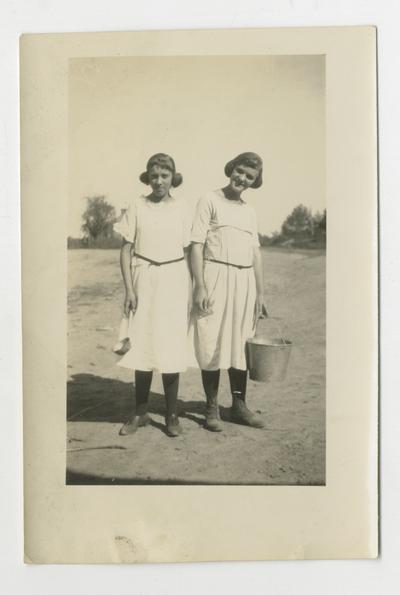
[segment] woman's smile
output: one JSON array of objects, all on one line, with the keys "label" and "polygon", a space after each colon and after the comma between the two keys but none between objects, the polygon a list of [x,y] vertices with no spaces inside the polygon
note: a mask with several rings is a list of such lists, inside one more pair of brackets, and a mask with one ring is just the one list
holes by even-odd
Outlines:
[{"label": "woman's smile", "polygon": [[252,167],[241,165],[236,166],[231,175],[230,182],[230,186],[232,190],[236,193],[240,193],[250,187],[251,187],[257,178],[258,174],[258,170]]}]

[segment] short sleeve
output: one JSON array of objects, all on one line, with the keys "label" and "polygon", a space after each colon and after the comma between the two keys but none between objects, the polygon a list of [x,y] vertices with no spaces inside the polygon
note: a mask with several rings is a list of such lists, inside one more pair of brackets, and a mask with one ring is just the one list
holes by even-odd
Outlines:
[{"label": "short sleeve", "polygon": [[255,247],[259,247],[260,245],[258,231],[257,219],[256,214],[254,209],[253,208],[251,212],[252,214],[252,245]]},{"label": "short sleeve", "polygon": [[191,234],[191,241],[197,243],[205,243],[208,232],[210,228],[210,224],[212,216],[212,206],[210,201],[208,197],[203,197],[198,201],[194,218]]},{"label": "short sleeve", "polygon": [[129,242],[134,243],[136,234],[136,206],[134,202],[131,202],[127,209],[121,209],[121,215],[117,220],[113,227],[114,231],[120,234],[125,240]]}]

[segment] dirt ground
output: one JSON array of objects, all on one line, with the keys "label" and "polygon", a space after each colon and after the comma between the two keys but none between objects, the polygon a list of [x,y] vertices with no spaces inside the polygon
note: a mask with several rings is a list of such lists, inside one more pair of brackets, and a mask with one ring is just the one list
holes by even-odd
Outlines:
[{"label": "dirt ground", "polygon": [[118,432],[130,410],[133,395],[132,372],[115,365],[119,357],[112,352],[120,323],[123,289],[119,267],[119,250],[69,250],[69,296],[67,440],[67,484],[238,484],[293,485],[323,485],[325,481],[325,254],[274,251],[263,249],[266,304],[271,314],[283,318],[286,325],[286,335],[293,343],[287,376],[284,382],[265,384],[248,381],[248,405],[261,414],[267,425],[263,431],[229,423],[230,394],[227,373],[221,373],[220,397],[221,415],[225,421],[223,433],[211,433],[203,428],[205,402],[198,369],[190,369],[180,377],[179,406],[183,435],[170,439],[164,432],[164,402],[160,375],[154,374],[149,410],[154,423],[130,436],[119,436]]}]

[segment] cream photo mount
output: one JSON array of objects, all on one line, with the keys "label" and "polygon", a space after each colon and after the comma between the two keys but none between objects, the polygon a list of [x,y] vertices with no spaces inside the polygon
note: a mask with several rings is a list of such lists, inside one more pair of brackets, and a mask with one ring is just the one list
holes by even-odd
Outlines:
[{"label": "cream photo mount", "polygon": [[[378,355],[376,33],[375,27],[310,28],[79,33],[22,35],[20,42],[23,325],[25,556],[26,563],[105,563],[182,562],[237,560],[375,558],[378,554],[378,483],[377,479]],[[326,364],[326,486],[65,486],[66,428],[67,247],[68,159],[68,59],[85,57],[209,55],[326,55],[326,193],[328,210]],[[238,506],[243,514],[237,518]]]}]

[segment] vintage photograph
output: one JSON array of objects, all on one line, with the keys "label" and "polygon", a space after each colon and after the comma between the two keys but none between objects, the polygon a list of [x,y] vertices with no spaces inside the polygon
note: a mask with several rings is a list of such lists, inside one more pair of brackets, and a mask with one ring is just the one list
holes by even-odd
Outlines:
[{"label": "vintage photograph", "polygon": [[76,57],[68,60],[68,276],[67,443],[66,485],[242,485],[325,486],[326,480],[326,247],[327,243],[326,172],[325,55],[268,55]]}]

